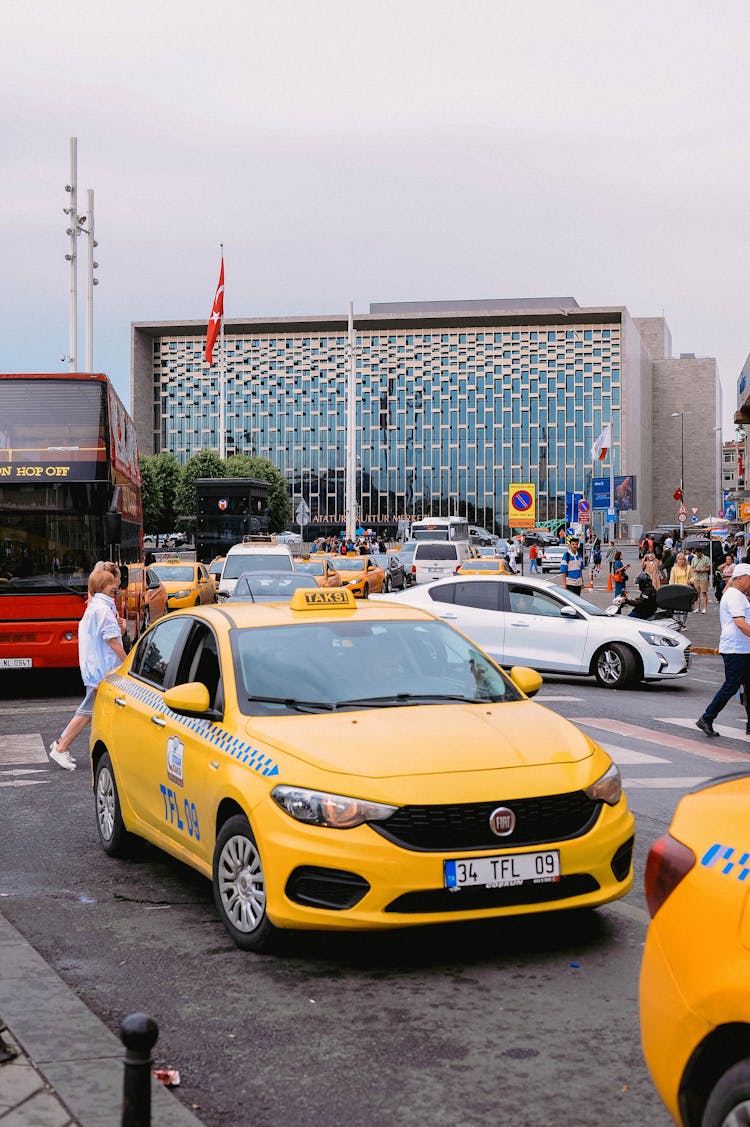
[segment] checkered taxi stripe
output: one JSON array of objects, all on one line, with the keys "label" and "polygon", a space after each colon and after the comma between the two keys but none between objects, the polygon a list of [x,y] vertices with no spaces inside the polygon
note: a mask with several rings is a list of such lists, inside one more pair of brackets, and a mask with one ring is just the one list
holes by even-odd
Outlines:
[{"label": "checkered taxi stripe", "polygon": [[113,674],[107,680],[118,690],[162,714],[173,722],[196,734],[213,746],[254,771],[265,776],[274,776],[279,774],[279,767],[271,758],[232,734],[223,727],[203,718],[184,716],[168,708],[160,695],[152,689],[142,683]]}]

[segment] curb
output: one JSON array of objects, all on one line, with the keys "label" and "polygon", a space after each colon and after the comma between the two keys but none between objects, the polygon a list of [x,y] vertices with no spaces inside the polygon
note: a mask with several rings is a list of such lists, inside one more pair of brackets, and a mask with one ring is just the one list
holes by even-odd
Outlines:
[{"label": "curb", "polygon": [[[118,1127],[122,1120],[123,1081],[125,1048],[121,1042],[63,981],[52,968],[1,913],[0,915],[0,1014],[14,1040],[18,1043],[36,1071],[81,1127]],[[152,1078],[151,1090],[153,1122],[163,1127],[200,1127],[201,1121],[157,1080]],[[0,1107],[0,1116],[20,1125],[40,1124],[48,1121],[24,1115],[22,1106],[12,1110]]]}]

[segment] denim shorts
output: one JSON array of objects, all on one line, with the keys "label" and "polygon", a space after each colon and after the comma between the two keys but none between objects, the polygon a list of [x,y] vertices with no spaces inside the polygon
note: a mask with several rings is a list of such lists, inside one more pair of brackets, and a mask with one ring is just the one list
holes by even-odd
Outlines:
[{"label": "denim shorts", "polygon": [[92,717],[94,701],[97,690],[97,686],[86,687],[86,693],[84,699],[76,710],[75,715],[79,716]]}]

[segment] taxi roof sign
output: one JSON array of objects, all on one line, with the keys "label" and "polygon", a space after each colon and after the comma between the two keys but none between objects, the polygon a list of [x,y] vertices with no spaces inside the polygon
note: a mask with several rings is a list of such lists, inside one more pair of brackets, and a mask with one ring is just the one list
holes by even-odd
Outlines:
[{"label": "taxi roof sign", "polygon": [[294,593],[290,602],[290,609],[296,611],[333,610],[331,609],[350,610],[356,609],[356,601],[351,591],[346,588],[317,589],[299,588]]}]

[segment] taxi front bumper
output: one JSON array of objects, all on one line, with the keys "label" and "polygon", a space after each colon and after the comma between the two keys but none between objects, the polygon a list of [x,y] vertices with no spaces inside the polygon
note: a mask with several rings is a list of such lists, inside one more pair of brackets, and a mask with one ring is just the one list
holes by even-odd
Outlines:
[{"label": "taxi front bumper", "polygon": [[[299,823],[282,811],[270,797],[254,810],[252,821],[260,849],[266,878],[267,908],[270,920],[279,927],[310,929],[371,929],[403,927],[455,920],[472,920],[597,905],[622,897],[632,888],[632,847],[635,822],[623,798],[614,809],[604,805],[592,829],[575,839],[514,848],[504,847],[500,838],[496,849],[423,851],[400,847],[366,824],[351,830],[336,830]],[[549,850],[560,850],[560,881],[498,888],[470,888],[453,891],[445,887],[444,860],[468,860]]]}]

